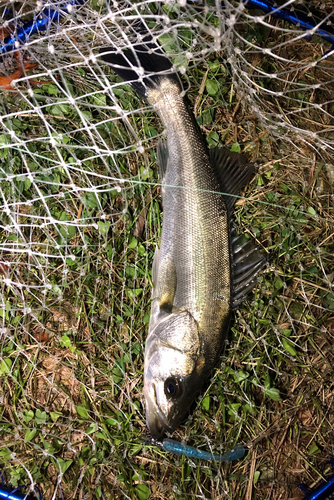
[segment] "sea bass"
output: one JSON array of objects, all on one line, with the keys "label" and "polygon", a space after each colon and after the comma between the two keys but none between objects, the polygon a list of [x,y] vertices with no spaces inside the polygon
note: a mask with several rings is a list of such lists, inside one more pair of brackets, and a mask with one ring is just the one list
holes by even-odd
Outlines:
[{"label": "sea bass", "polygon": [[234,203],[254,174],[254,166],[248,163],[245,157],[221,147],[208,150],[194,116],[189,107],[178,75],[162,49],[153,43],[145,43],[121,52],[116,52],[112,49],[101,49],[102,58],[150,104],[159,116],[166,131],[166,140],[160,141],[157,154],[162,187],[163,219],[161,242],[155,253],[152,272],[153,290],[151,314],[145,350],[144,373],[144,389],[147,425],[153,437],[160,437],[164,432],[173,430],[181,423],[195,397],[219,358],[229,327],[231,311],[237,307],[253,285],[257,274],[267,262],[252,242],[232,231],[231,220]]}]

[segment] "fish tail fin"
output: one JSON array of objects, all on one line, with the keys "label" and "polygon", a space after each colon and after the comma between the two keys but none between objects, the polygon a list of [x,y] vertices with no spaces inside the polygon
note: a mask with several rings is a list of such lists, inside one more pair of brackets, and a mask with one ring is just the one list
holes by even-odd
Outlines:
[{"label": "fish tail fin", "polygon": [[104,62],[111,66],[114,71],[126,82],[130,84],[135,91],[146,100],[147,92],[150,88],[158,87],[162,79],[171,79],[175,81],[180,85],[180,81],[171,61],[168,58],[161,47],[155,42],[147,41],[139,45],[134,45],[132,49],[127,49],[121,52],[117,51],[113,48],[106,48],[100,49],[100,54]]}]

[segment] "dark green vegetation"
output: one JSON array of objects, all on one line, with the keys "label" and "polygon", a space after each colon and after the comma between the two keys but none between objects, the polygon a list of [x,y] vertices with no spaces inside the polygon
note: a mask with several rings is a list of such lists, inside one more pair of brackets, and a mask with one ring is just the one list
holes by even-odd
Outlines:
[{"label": "dark green vegetation", "polygon": [[[240,60],[247,68],[248,80],[234,82],[232,66],[227,60],[234,44],[224,52],[201,55],[187,68],[188,95],[210,148],[220,141],[235,151],[245,151],[260,168],[235,210],[238,229],[254,236],[270,258],[270,268],[262,275],[258,287],[236,314],[225,352],[209,384],[192,410],[191,416],[172,437],[221,453],[237,442],[249,446],[249,452],[240,463],[219,465],[175,457],[142,442],[146,432],[142,391],[143,351],[149,317],[151,263],[161,228],[161,212],[155,149],[162,126],[131,90],[105,67],[115,100],[105,93],[102,69],[92,63],[68,68],[50,61],[51,75],[40,77],[38,86],[23,81],[14,92],[1,94],[2,131],[0,136],[1,274],[0,372],[1,418],[0,468],[8,485],[39,484],[48,500],[60,483],[65,499],[126,498],[136,499],[205,498],[258,499],[301,498],[296,485],[320,480],[325,463],[333,454],[333,406],[334,266],[333,164],[329,150],[321,149],[321,142],[333,145],[333,104],[329,93],[334,81],[334,62],[329,59],[313,69],[308,66],[320,56],[323,43],[316,39],[287,43],[293,35],[244,22],[235,30],[254,46],[273,47],[283,42],[285,62],[248,47]],[[186,63],[185,52],[193,41],[194,30],[181,28],[176,41],[165,35],[160,39],[169,51],[177,53],[179,65]],[[262,113],[261,120],[251,107],[244,89],[258,88],[251,101]],[[199,48],[213,43],[208,33],[198,29]],[[168,10],[169,19],[176,22],[181,12]],[[280,74],[280,80],[267,78],[260,72]],[[318,142],[306,132],[318,132]]]}]

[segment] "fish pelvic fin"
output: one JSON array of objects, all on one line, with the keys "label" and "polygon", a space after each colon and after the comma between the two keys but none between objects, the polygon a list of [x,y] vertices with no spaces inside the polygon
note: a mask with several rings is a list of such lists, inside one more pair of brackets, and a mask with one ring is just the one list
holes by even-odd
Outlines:
[{"label": "fish pelvic fin", "polygon": [[244,301],[249,291],[253,288],[257,281],[257,276],[267,265],[267,260],[265,256],[261,254],[252,239],[247,239],[244,234],[238,235],[235,229],[231,229],[231,236],[232,262],[232,297],[231,306],[232,310],[237,309],[240,303]]},{"label": "fish pelvic fin", "polygon": [[157,152],[157,162],[159,170],[159,174],[161,182],[163,182],[165,174],[167,169],[169,154],[167,145],[167,141],[165,140],[160,139],[158,143]]},{"label": "fish pelvic fin", "polygon": [[153,299],[158,300],[159,310],[166,312],[172,312],[173,306],[177,280],[176,271],[171,254],[169,254],[163,259],[161,259],[161,251],[157,246],[156,249],[153,262],[152,272],[153,290]]},{"label": "fish pelvic fin", "polygon": [[111,66],[113,70],[139,94],[142,98],[146,99],[148,90],[152,88],[158,88],[161,80],[167,78],[176,82],[181,87],[181,83],[177,73],[174,69],[172,63],[168,58],[163,50],[157,42],[147,41],[144,43],[135,45],[130,49],[120,51],[114,48],[102,48],[99,52],[104,62]]},{"label": "fish pelvic fin", "polygon": [[216,174],[224,191],[229,196],[225,196],[225,202],[231,214],[237,198],[241,193],[250,181],[254,174],[255,170],[254,164],[248,162],[247,158],[245,155],[235,152],[229,151],[226,147],[218,146],[209,150],[210,161],[216,172]]}]

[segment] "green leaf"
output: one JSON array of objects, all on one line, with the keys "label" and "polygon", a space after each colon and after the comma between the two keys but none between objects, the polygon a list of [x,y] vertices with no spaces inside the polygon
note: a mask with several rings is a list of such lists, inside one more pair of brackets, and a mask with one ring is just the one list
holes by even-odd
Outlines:
[{"label": "green leaf", "polygon": [[202,401],[202,408],[207,411],[209,411],[210,405],[210,398],[209,396],[205,396]]},{"label": "green leaf", "polygon": [[92,95],[92,100],[96,105],[101,106],[105,106],[106,104],[106,95],[101,93],[94,95]]},{"label": "green leaf", "polygon": [[108,439],[107,435],[106,435],[102,432],[96,432],[95,437],[103,440],[109,443],[109,439]]},{"label": "green leaf", "polygon": [[71,342],[70,338],[66,335],[64,335],[61,337],[61,341],[60,345],[63,347],[69,348],[71,346]]},{"label": "green leaf", "polygon": [[53,422],[56,422],[58,419],[62,414],[61,412],[50,412],[50,415]]},{"label": "green leaf", "polygon": [[48,420],[48,416],[46,412],[42,411],[41,411],[38,409],[36,409],[35,420],[36,423],[39,424],[43,424]]},{"label": "green leaf", "polygon": [[139,484],[138,486],[137,484],[135,489],[137,496],[138,500],[146,500],[150,497],[151,493],[151,491],[149,487],[144,484]]},{"label": "green leaf", "polygon": [[11,458],[11,451],[8,449],[4,449],[0,451],[0,457],[3,458],[4,462],[9,462]]},{"label": "green leaf", "polygon": [[241,370],[238,370],[234,375],[236,382],[240,383],[241,382],[249,377],[249,373],[245,372]]},{"label": "green leaf", "polygon": [[137,443],[139,444],[135,444],[131,445],[131,447],[130,452],[129,452],[131,456],[133,456],[140,452],[142,450],[143,446],[141,443]]},{"label": "green leaf", "polygon": [[103,236],[107,236],[111,223],[112,222],[106,221],[107,222],[98,221],[97,223],[100,231]]},{"label": "green leaf", "polygon": [[318,267],[314,266],[312,267],[307,269],[306,271],[311,274],[317,274],[319,272]]},{"label": "green leaf", "polygon": [[52,285],[52,290],[55,294],[56,295],[60,297],[62,294],[62,289],[57,285]]},{"label": "green leaf", "polygon": [[86,192],[84,195],[84,204],[87,208],[94,209],[99,209],[100,207],[99,199],[96,193],[92,192]]},{"label": "green leaf", "polygon": [[314,442],[313,442],[310,447],[309,452],[310,455],[312,455],[316,453],[319,453],[320,451],[316,443]]},{"label": "green leaf", "polygon": [[23,420],[27,423],[29,423],[34,417],[35,416],[33,411],[31,410],[27,410],[29,411],[22,411],[22,416]]},{"label": "green leaf", "polygon": [[214,80],[207,80],[206,83],[206,90],[208,94],[213,96],[214,95],[218,92],[218,87],[219,89],[218,83]]},{"label": "green leaf", "polygon": [[71,112],[71,108],[69,105],[65,104],[58,104],[53,106],[52,106],[49,111],[51,115],[56,116],[60,116],[68,114]]},{"label": "green leaf", "polygon": [[67,225],[65,226],[60,226],[59,228],[60,232],[65,239],[67,240],[71,240],[75,235],[77,231],[77,227],[73,225]]},{"label": "green leaf", "polygon": [[261,475],[260,471],[256,471],[254,472],[253,481],[254,486],[258,481],[260,477],[260,473]]},{"label": "green leaf", "polygon": [[307,211],[310,215],[315,216],[317,215],[316,212],[313,207],[308,207]]},{"label": "green leaf", "polygon": [[63,459],[59,458],[58,457],[57,462],[58,468],[60,468],[60,472],[64,474],[65,472],[70,466],[73,462],[73,460],[69,460],[65,461]]},{"label": "green leaf", "polygon": [[26,431],[24,440],[27,442],[31,441],[35,436],[37,433],[37,429],[33,428],[34,429],[29,429]]},{"label": "green leaf", "polygon": [[266,395],[270,398],[275,401],[281,401],[281,396],[280,398],[279,390],[275,388],[266,388],[264,391]]},{"label": "green leaf", "polygon": [[142,257],[146,255],[146,250],[144,246],[144,244],[143,246],[140,242],[138,245],[138,254]]},{"label": "green leaf", "polygon": [[245,414],[249,414],[254,415],[257,413],[256,409],[256,405],[252,406],[248,404],[244,404],[243,406],[242,404],[242,409]]},{"label": "green leaf", "polygon": [[209,68],[210,66],[210,70],[215,71],[217,71],[220,67],[220,61],[216,59],[213,61],[209,61],[208,64]]},{"label": "green leaf", "polygon": [[206,108],[201,115],[201,117],[198,117],[200,122],[199,124],[208,125],[209,125],[212,123],[214,115],[214,110],[211,108]]},{"label": "green leaf", "polygon": [[124,376],[124,372],[120,367],[115,364],[112,370],[112,376],[115,383],[115,384],[119,384],[123,378]]},{"label": "green leaf", "polygon": [[215,147],[219,144],[219,136],[217,132],[213,131],[211,131],[207,137],[206,139],[208,144],[210,148]]},{"label": "green leaf", "polygon": [[146,136],[151,137],[155,137],[158,133],[157,129],[155,127],[148,125],[149,126],[145,126],[144,128]]},{"label": "green leaf", "polygon": [[2,360],[0,364],[0,375],[5,375],[9,373],[11,369],[12,365],[12,361],[10,358],[6,358]]},{"label": "green leaf", "polygon": [[275,279],[274,286],[276,290],[278,290],[282,288],[283,286],[283,281],[279,278],[278,277]]},{"label": "green leaf", "polygon": [[86,409],[82,406],[77,406],[76,409],[77,413],[81,418],[88,419],[89,417],[89,415]]},{"label": "green leaf", "polygon": [[98,428],[98,425],[95,423],[91,423],[87,429],[86,432],[88,435],[91,434],[92,434],[96,432]]},{"label": "green leaf", "polygon": [[50,95],[58,96],[58,89],[56,85],[52,84],[45,84],[44,86],[43,84],[43,89]]},{"label": "green leaf", "polygon": [[131,266],[126,266],[125,270],[126,276],[130,278],[134,278],[136,274],[136,270],[135,267]]},{"label": "green leaf", "polygon": [[24,190],[27,191],[30,189],[32,183],[28,177],[27,176],[24,180]]},{"label": "green leaf", "polygon": [[107,424],[118,428],[120,424],[119,423],[118,421],[113,418],[108,418],[106,421]]},{"label": "green leaf", "polygon": [[239,144],[240,143],[234,143],[231,148],[230,150],[233,152],[241,153],[239,152],[241,152],[241,148]]},{"label": "green leaf", "polygon": [[137,248],[138,243],[136,238],[134,236],[129,243],[128,246],[129,249],[133,249]]},{"label": "green leaf", "polygon": [[282,343],[287,352],[288,352],[293,356],[295,357],[297,355],[297,351],[295,349],[291,341],[285,338],[282,338]]},{"label": "green leaf", "polygon": [[89,123],[93,121],[93,117],[91,112],[86,110],[81,110],[81,113],[83,116]]},{"label": "green leaf", "polygon": [[271,385],[271,382],[270,377],[268,372],[264,377],[263,382],[265,389],[269,389]]}]

